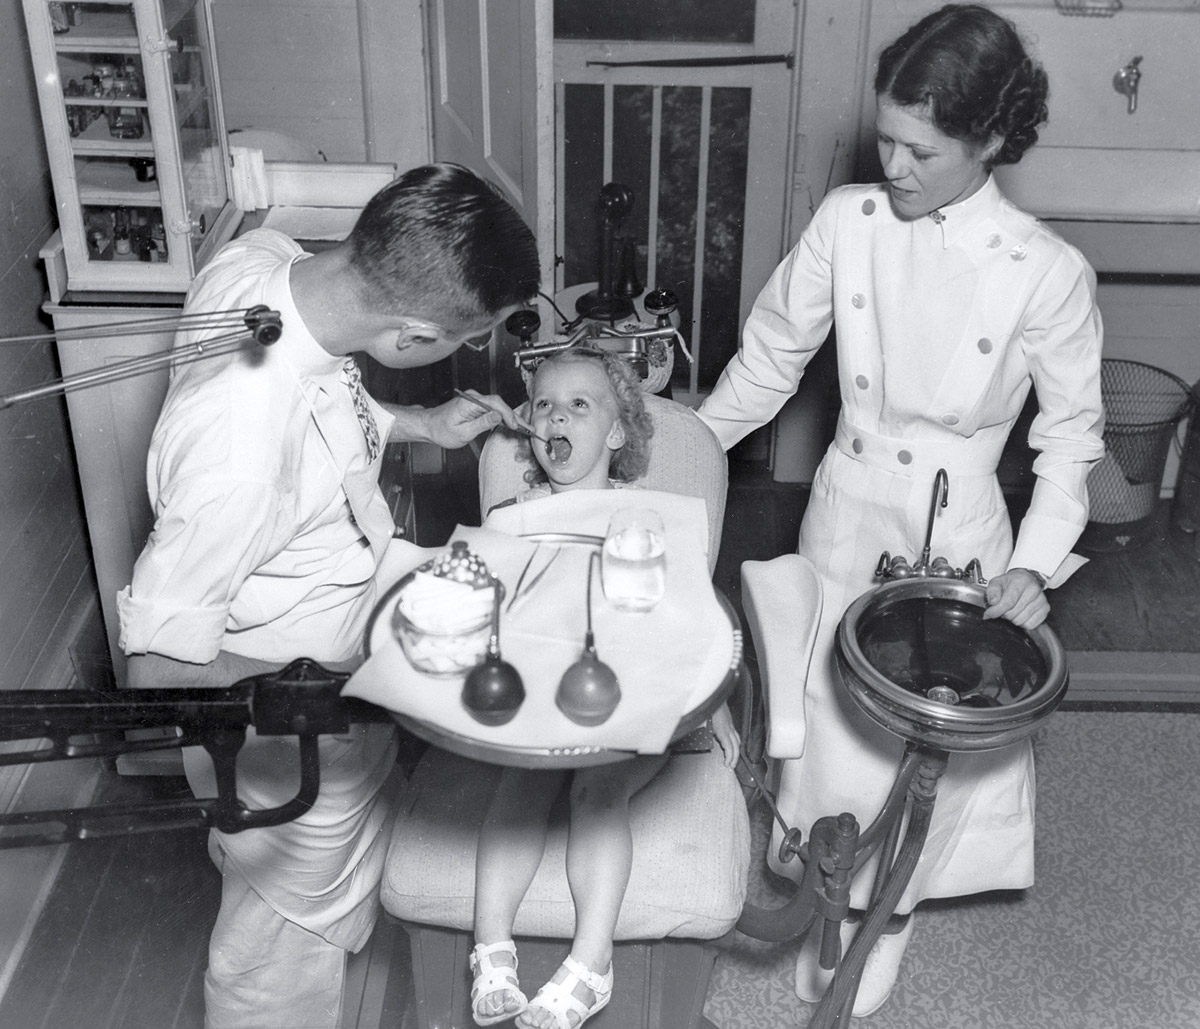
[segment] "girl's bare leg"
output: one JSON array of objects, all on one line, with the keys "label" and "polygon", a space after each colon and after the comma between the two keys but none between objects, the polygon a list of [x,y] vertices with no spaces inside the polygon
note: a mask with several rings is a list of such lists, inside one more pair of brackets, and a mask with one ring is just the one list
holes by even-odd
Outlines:
[{"label": "girl's bare leg", "polygon": [[[475,943],[484,945],[512,939],[516,913],[535,875],[544,851],[550,809],[566,778],[566,772],[505,768],[480,832],[476,865],[474,931]],[[482,1000],[482,1014],[491,1015],[518,1007],[518,997],[511,990],[499,990]],[[507,963],[507,955],[499,953],[493,957],[497,964]]]},{"label": "girl's bare leg", "polygon": [[[571,815],[567,854],[567,874],[576,911],[576,931],[570,951],[573,958],[592,971],[603,974],[611,967],[614,933],[631,870],[632,844],[629,815],[629,799],[652,780],[668,760],[668,755],[654,755],[606,766],[576,770],[571,784]],[[546,1010],[533,1003],[517,1020],[517,1025],[529,1029],[553,1029],[554,1019]],[[574,992],[586,1006],[595,1001],[591,990],[580,984]],[[564,971],[560,968],[553,979],[560,982]]]}]

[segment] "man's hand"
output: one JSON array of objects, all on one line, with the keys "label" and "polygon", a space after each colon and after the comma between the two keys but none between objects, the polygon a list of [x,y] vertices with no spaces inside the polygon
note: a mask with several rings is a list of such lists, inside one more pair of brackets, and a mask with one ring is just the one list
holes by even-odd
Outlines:
[{"label": "man's hand", "polygon": [[475,403],[463,397],[456,397],[436,407],[428,408],[387,406],[396,419],[390,438],[394,441],[429,442],[448,449],[457,449],[469,443],[479,435],[502,423],[515,431],[529,430],[527,423],[499,396],[478,394],[474,391],[466,391],[476,399]]},{"label": "man's hand", "polygon": [[990,579],[986,587],[986,598],[988,605],[983,615],[984,619],[1005,618],[1021,628],[1031,630],[1040,625],[1048,615],[1050,606],[1045,597],[1040,579],[1032,572],[1023,568],[1016,568]]}]

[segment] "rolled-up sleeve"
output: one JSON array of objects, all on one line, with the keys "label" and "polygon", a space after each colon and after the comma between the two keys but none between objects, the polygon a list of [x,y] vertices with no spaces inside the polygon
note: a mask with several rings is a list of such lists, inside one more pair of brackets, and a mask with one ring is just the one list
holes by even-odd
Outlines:
[{"label": "rolled-up sleeve", "polygon": [[157,520],[147,545],[136,562],[131,584],[118,595],[122,650],[128,654],[154,653],[184,661],[203,664],[214,660],[221,649],[232,604],[247,576],[279,550],[279,493],[271,484],[218,480],[210,476],[192,476],[175,483],[159,498]]},{"label": "rolled-up sleeve", "polygon": [[1022,520],[1009,567],[1026,567],[1042,572],[1052,586],[1061,584],[1082,560],[1069,555],[1088,521],[1087,479],[1091,466],[1103,456],[1103,413],[1100,378],[1103,333],[1101,317],[1095,298],[1095,275],[1079,253],[1067,247],[1037,288],[1023,335],[1023,344],[1037,397],[1038,411],[1030,427],[1029,445],[1039,452],[1033,466],[1036,480],[1028,512]]}]

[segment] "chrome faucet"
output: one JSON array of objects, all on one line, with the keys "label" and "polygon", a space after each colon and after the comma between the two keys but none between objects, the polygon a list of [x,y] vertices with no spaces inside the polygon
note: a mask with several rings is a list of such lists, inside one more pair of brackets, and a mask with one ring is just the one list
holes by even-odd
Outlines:
[{"label": "chrome faucet", "polygon": [[1128,98],[1127,113],[1132,114],[1136,112],[1139,84],[1142,73],[1139,67],[1143,56],[1136,56],[1124,67],[1113,76],[1113,86],[1115,90]]},{"label": "chrome faucet", "polygon": [[880,558],[875,571],[875,577],[886,581],[919,577],[965,580],[976,585],[985,585],[987,580],[983,577],[981,564],[977,558],[972,558],[964,569],[955,568],[945,557],[940,556],[930,559],[933,527],[939,506],[945,508],[948,504],[949,489],[947,471],[939,468],[935,477],[923,550],[915,564],[910,564],[906,558],[900,555],[893,556],[885,550]]}]

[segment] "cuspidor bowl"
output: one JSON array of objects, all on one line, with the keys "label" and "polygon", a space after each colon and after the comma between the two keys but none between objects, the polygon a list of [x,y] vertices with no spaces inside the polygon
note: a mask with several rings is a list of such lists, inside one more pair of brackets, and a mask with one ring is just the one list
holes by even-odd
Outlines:
[{"label": "cuspidor bowl", "polygon": [[916,577],[887,582],[865,593],[847,608],[836,635],[836,658],[842,682],[858,706],[881,726],[909,741],[947,751],[978,751],[996,749],[1028,737],[1061,701],[1069,683],[1064,648],[1048,625],[1027,631],[1004,619],[982,619],[987,603],[983,586],[956,579]]}]

